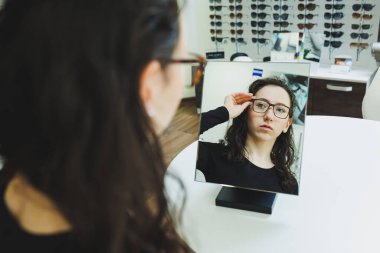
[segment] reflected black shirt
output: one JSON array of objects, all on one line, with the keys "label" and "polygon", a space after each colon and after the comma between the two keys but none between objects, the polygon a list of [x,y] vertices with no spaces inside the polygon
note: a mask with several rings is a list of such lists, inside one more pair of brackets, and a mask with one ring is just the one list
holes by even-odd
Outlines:
[{"label": "reflected black shirt", "polygon": [[[198,150],[197,169],[203,173],[207,182],[223,184],[247,188],[278,192],[284,192],[281,186],[281,183],[274,167],[269,169],[264,169],[257,166],[246,159],[241,162],[230,162],[225,155],[227,147],[219,143],[210,143],[200,141]],[[202,114],[200,134],[217,125],[228,121],[229,117],[228,110],[224,107],[220,107],[216,109]],[[286,193],[298,194],[298,184],[292,191]]]}]

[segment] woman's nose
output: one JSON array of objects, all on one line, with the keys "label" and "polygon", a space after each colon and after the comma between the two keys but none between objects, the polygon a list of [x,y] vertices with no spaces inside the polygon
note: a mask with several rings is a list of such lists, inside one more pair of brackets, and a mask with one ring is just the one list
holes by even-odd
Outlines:
[{"label": "woman's nose", "polygon": [[274,111],[274,108],[271,104],[267,110],[264,115],[265,118],[267,118],[271,120],[275,117],[274,113],[273,109]]}]

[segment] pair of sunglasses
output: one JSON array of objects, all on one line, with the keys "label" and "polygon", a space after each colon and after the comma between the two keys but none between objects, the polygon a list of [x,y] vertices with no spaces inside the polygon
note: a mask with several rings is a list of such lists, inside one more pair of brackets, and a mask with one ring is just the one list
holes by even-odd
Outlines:
[{"label": "pair of sunglasses", "polygon": [[298,19],[302,19],[301,20],[306,18],[307,19],[311,20],[312,19],[316,16],[318,16],[318,14],[310,14],[310,13],[305,15],[303,14],[299,14],[297,15]]},{"label": "pair of sunglasses", "polygon": [[345,6],[345,4],[325,4],[325,9],[328,10],[334,9],[337,10],[342,10]]},{"label": "pair of sunglasses", "polygon": [[261,38],[252,38],[252,42],[255,43],[265,44],[268,40],[269,39]]},{"label": "pair of sunglasses", "polygon": [[300,11],[304,11],[305,9],[309,11],[313,11],[320,5],[317,5],[313,3],[308,3],[310,4],[299,4],[298,6],[298,10]]},{"label": "pair of sunglasses", "polygon": [[222,30],[220,29],[210,29],[210,32],[213,36],[214,34],[221,35],[222,34]]},{"label": "pair of sunglasses", "polygon": [[221,0],[209,0],[210,3],[220,3],[223,1]]},{"label": "pair of sunglasses", "polygon": [[273,7],[275,11],[277,11],[281,9],[281,10],[286,11],[288,10],[290,6],[286,5],[274,5],[274,7]]},{"label": "pair of sunglasses", "polygon": [[258,35],[256,34],[260,35],[263,35],[267,32],[271,32],[268,30],[251,30],[251,31],[253,35]]},{"label": "pair of sunglasses", "polygon": [[242,27],[244,23],[242,22],[230,22],[230,26],[232,27],[236,27],[234,26],[238,27]]},{"label": "pair of sunglasses", "polygon": [[269,14],[262,12],[260,13],[252,12],[251,15],[252,18],[254,19],[258,17],[260,19],[265,19],[268,14],[269,16]]},{"label": "pair of sunglasses", "polygon": [[303,29],[309,29],[309,30],[314,28],[314,26],[318,25],[315,23],[300,23],[296,25],[298,26],[297,27],[302,30]]},{"label": "pair of sunglasses", "polygon": [[251,21],[251,26],[254,27],[258,27],[256,26],[263,28],[267,25],[265,24],[269,24],[269,22],[265,21]]},{"label": "pair of sunglasses", "polygon": [[331,14],[333,13],[329,13],[327,12],[325,13],[324,14],[324,18],[327,20],[332,19],[339,20],[343,18],[344,16],[343,12],[338,12]]},{"label": "pair of sunglasses", "polygon": [[212,36],[211,38],[212,42],[216,42],[214,41],[218,42],[222,42],[226,39],[228,38],[226,37],[218,37]]},{"label": "pair of sunglasses", "polygon": [[324,23],[324,27],[327,29],[334,28],[334,29],[338,29],[343,28],[341,27],[345,24],[341,23]]},{"label": "pair of sunglasses", "polygon": [[227,7],[228,6],[223,6],[220,5],[216,6],[209,6],[210,11],[221,11],[223,7]]},{"label": "pair of sunglasses", "polygon": [[367,24],[361,24],[363,25],[357,24],[352,24],[351,27],[353,30],[361,29],[363,30],[367,30],[371,28],[371,25]]},{"label": "pair of sunglasses", "polygon": [[351,33],[350,35],[352,39],[356,39],[360,37],[362,39],[368,39],[371,35],[372,34],[364,33]]},{"label": "pair of sunglasses", "polygon": [[241,13],[235,13],[237,14],[233,13],[230,13],[229,16],[231,19],[236,19],[234,18],[241,19],[243,18],[243,14]]},{"label": "pair of sunglasses", "polygon": [[274,24],[275,27],[283,27],[285,28],[292,24],[293,23],[290,23],[286,21],[275,21]]},{"label": "pair of sunglasses", "polygon": [[273,30],[273,33],[289,33],[292,31],[288,30]]},{"label": "pair of sunglasses", "polygon": [[332,46],[330,47],[337,48],[341,47],[342,43],[341,41],[331,41],[325,40],[324,42],[324,46],[327,47]]},{"label": "pair of sunglasses", "polygon": [[243,7],[242,5],[230,5],[229,8],[230,11],[234,11],[234,10],[238,11],[242,11]]},{"label": "pair of sunglasses", "polygon": [[365,11],[370,11],[377,5],[367,4],[356,4],[352,5],[353,12],[354,11],[358,11],[362,9]]},{"label": "pair of sunglasses", "polygon": [[259,10],[263,10],[267,8],[267,7],[271,7],[270,5],[264,4],[251,4],[251,9],[254,10],[258,9]]},{"label": "pair of sunglasses", "polygon": [[369,47],[369,43],[359,43],[353,42],[351,43],[350,44],[350,48],[366,49]]},{"label": "pair of sunglasses", "polygon": [[324,33],[326,37],[330,37],[330,36],[334,38],[339,38],[343,36],[344,32],[340,31],[331,32],[329,31],[324,31]]},{"label": "pair of sunglasses", "polygon": [[371,20],[373,16],[374,15],[369,14],[353,13],[352,16],[352,18],[356,19],[360,19],[361,18],[365,20]]},{"label": "pair of sunglasses", "polygon": [[283,20],[287,20],[289,16],[289,14],[285,13],[281,14],[281,15],[277,13],[273,14],[273,19],[275,20],[279,20],[279,19]]},{"label": "pair of sunglasses", "polygon": [[230,39],[232,43],[237,43],[235,42],[239,43],[243,43],[246,44],[246,40],[245,42],[244,38],[232,38]]},{"label": "pair of sunglasses", "polygon": [[209,15],[210,19],[216,19],[221,20],[222,18],[222,16],[221,15],[217,15],[211,14],[213,15]]},{"label": "pair of sunglasses", "polygon": [[210,24],[212,26],[220,26],[218,27],[222,26],[223,23],[220,21],[211,21]]},{"label": "pair of sunglasses", "polygon": [[233,30],[234,29],[230,30],[230,32],[232,35],[239,34],[237,35],[241,35],[245,32],[244,31],[243,29]]},{"label": "pair of sunglasses", "polygon": [[229,3],[235,3],[233,2],[238,3],[242,3],[242,0],[229,0]]}]

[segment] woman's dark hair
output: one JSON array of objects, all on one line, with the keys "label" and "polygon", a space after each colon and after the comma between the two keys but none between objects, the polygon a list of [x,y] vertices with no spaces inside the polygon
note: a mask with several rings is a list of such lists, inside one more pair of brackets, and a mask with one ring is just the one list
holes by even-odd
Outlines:
[{"label": "woman's dark hair", "polygon": [[158,141],[139,96],[139,78],[144,67],[152,60],[171,57],[179,35],[178,12],[177,0],[7,0],[0,15],[0,154],[6,160],[5,170],[22,174],[33,186],[47,195],[57,206],[72,226],[71,235],[76,244],[87,252],[190,252],[189,247],[180,239],[175,230],[176,219],[170,217],[164,187],[165,166]]},{"label": "woman's dark hair", "polygon": [[[297,185],[297,182],[293,173],[290,169],[290,167],[294,161],[295,147],[293,137],[293,129],[291,124],[286,133],[281,133],[277,138],[271,153],[271,159],[275,166],[276,171],[281,181],[281,186],[285,192],[292,192]],[[234,119],[232,125],[227,131],[225,138],[225,144],[228,146],[226,155],[229,161],[234,162],[242,162],[245,158],[246,151],[245,147],[248,134],[248,111],[250,108],[249,106],[244,112]],[[268,85],[274,85],[283,88],[288,94],[291,99],[289,117],[292,118],[294,109],[296,105],[296,100],[294,94],[284,82],[280,79],[275,77],[259,79],[250,84],[249,92],[255,95],[259,90]]]}]

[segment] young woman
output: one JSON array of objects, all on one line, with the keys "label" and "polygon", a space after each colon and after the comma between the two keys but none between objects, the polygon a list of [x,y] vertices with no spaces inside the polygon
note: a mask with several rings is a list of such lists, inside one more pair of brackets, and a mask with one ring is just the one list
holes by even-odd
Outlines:
[{"label": "young woman", "polygon": [[185,56],[178,18],[178,8],[176,0],[7,0],[4,4],[0,17],[0,153],[5,162],[0,177],[0,252],[192,252],[177,234],[174,221],[168,213],[168,205],[164,192],[164,178],[165,169],[157,136],[168,124],[176,109],[182,95],[181,69],[178,63],[196,61]]},{"label": "young woman", "polygon": [[290,168],[294,160],[294,148],[292,124],[292,116],[296,101],[292,92],[281,80],[273,78],[259,79],[251,84],[249,88],[249,93],[237,93],[227,96],[223,106],[203,114],[201,120],[201,134],[207,130],[232,118],[234,122],[227,131],[224,142],[218,144],[201,142],[199,144],[197,167],[204,175],[207,182],[211,182],[269,191],[298,194],[298,184]]}]

